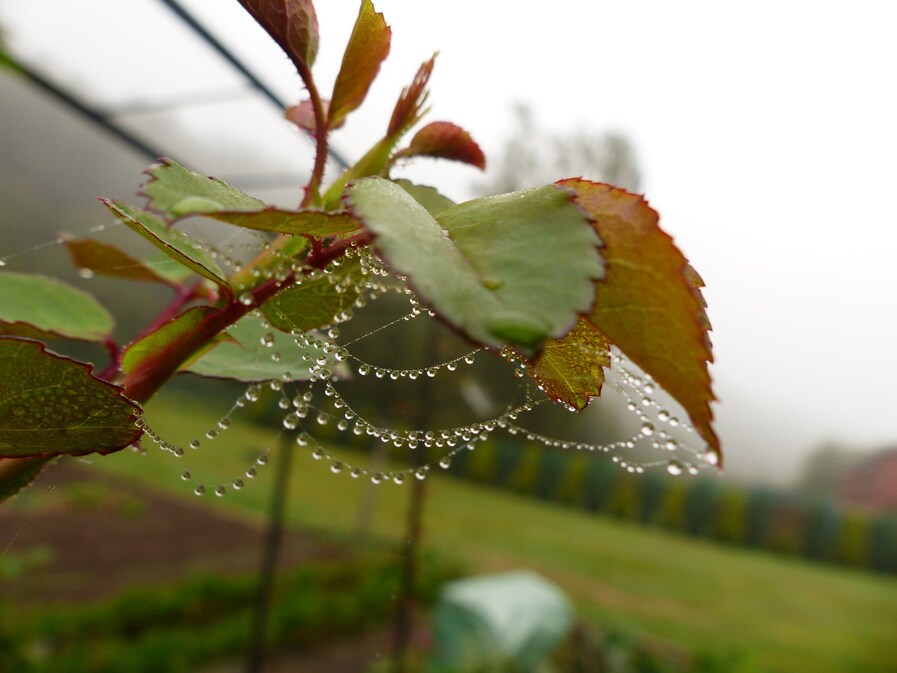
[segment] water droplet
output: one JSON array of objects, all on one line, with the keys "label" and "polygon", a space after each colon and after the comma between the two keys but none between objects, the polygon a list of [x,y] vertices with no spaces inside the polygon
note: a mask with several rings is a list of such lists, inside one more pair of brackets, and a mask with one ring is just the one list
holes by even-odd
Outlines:
[{"label": "water droplet", "polygon": [[198,439],[194,439],[194,440],[190,442],[189,447],[194,450],[199,448],[200,446],[200,442]]},{"label": "water droplet", "polygon": [[256,460],[256,463],[260,466],[264,466],[268,464],[269,460],[267,454],[262,454],[264,455],[260,455]]},{"label": "water droplet", "polygon": [[206,432],[206,438],[210,440],[215,439],[213,438],[217,437],[218,431],[215,429],[211,429]]},{"label": "water droplet", "polygon": [[645,422],[641,427],[640,431],[643,436],[650,436],[654,434],[655,430],[654,426],[650,423]]},{"label": "water droplet", "polygon": [[449,371],[454,371],[458,368],[456,362],[450,362],[446,364],[446,369]]},{"label": "water droplet", "polygon": [[225,495],[227,490],[225,486],[223,485],[219,485],[215,490],[215,495],[219,497],[223,496]]},{"label": "water droplet", "polygon": [[718,453],[712,450],[708,450],[703,456],[703,460],[707,463],[711,465],[715,466],[719,464],[719,457]]},{"label": "water droplet", "polygon": [[682,464],[677,461],[670,461],[667,465],[667,471],[670,475],[677,476],[681,475],[683,472],[683,468]]},{"label": "water droplet", "polygon": [[255,467],[251,467],[246,471],[245,476],[250,479],[254,479],[257,475],[257,471]]},{"label": "water droplet", "polygon": [[693,476],[695,476],[699,474],[699,469],[695,466],[693,465],[689,465],[687,469],[688,473]]},{"label": "water droplet", "polygon": [[189,471],[185,470],[181,475],[181,479],[185,481],[189,480],[193,477]]},{"label": "water droplet", "polygon": [[336,360],[341,362],[346,361],[349,357],[349,353],[347,349],[341,348],[336,352],[335,356]]},{"label": "water droplet", "polygon": [[195,487],[194,492],[195,495],[200,496],[204,494],[205,494],[206,490],[204,484],[200,484]]},{"label": "water droplet", "polygon": [[402,485],[405,481],[405,474],[400,472],[401,473],[395,473],[393,476],[393,482],[398,485]]},{"label": "water droplet", "polygon": [[431,378],[435,377],[438,370],[436,367],[431,367],[426,370],[426,375]]},{"label": "water droplet", "polygon": [[329,422],[330,418],[329,414],[325,412],[319,412],[316,419],[319,425],[325,425]]},{"label": "water droplet", "polygon": [[84,268],[79,269],[78,273],[81,278],[85,279],[89,279],[93,278],[95,274],[93,270],[89,268],[84,267]]},{"label": "water droplet", "polygon": [[261,337],[260,340],[261,345],[265,347],[272,347],[275,341],[273,333],[267,333]]},{"label": "water droplet", "polygon": [[320,460],[326,457],[326,452],[322,448],[318,447],[312,453],[312,457],[316,460]]},{"label": "water droplet", "polygon": [[245,484],[244,483],[242,479],[237,479],[233,482],[232,486],[235,490],[239,490],[243,489]]},{"label": "water droplet", "polygon": [[7,265],[7,261],[4,259],[0,259],[0,267],[4,267]]},{"label": "water droplet", "polygon": [[239,299],[240,303],[246,306],[250,306],[253,305],[254,301],[253,295],[249,292],[244,292],[239,295]]},{"label": "water droplet", "polygon": [[336,460],[331,463],[330,468],[331,472],[335,474],[341,473],[343,469],[343,465],[340,461]]},{"label": "water droplet", "polygon": [[231,425],[231,421],[228,417],[224,417],[218,421],[218,427],[222,430],[227,430]]},{"label": "water droplet", "polygon": [[474,363],[475,359],[473,355],[468,355],[464,357],[464,362],[469,365],[471,365]]},{"label": "water droplet", "polygon": [[381,484],[384,479],[384,475],[378,472],[372,474],[370,478],[372,483],[376,485]]},{"label": "water droplet", "polygon": [[299,425],[300,421],[299,417],[295,413],[291,413],[284,416],[282,422],[284,428],[288,430],[296,429]]},{"label": "water droplet", "polygon": [[356,479],[360,477],[363,473],[361,469],[356,467],[357,468],[353,468],[350,472],[350,476],[354,479]]},{"label": "water droplet", "polygon": [[299,446],[306,446],[310,443],[311,439],[310,435],[304,432],[299,434],[296,438],[296,444]]},{"label": "water droplet", "polygon": [[419,468],[414,472],[415,477],[419,480],[423,480],[427,477],[429,470],[428,466],[423,466]]},{"label": "water droplet", "polygon": [[358,373],[363,376],[365,376],[369,374],[371,370],[370,366],[366,364],[361,364],[358,369]]},{"label": "water droplet", "polygon": [[451,465],[451,458],[448,456],[444,456],[439,462],[439,466],[444,469],[448,469]]},{"label": "water droplet", "polygon": [[282,410],[289,409],[292,405],[291,399],[282,396],[278,402],[278,407]]},{"label": "water droplet", "polygon": [[380,378],[381,379],[386,375],[386,371],[384,369],[378,368],[374,371],[376,378]]}]

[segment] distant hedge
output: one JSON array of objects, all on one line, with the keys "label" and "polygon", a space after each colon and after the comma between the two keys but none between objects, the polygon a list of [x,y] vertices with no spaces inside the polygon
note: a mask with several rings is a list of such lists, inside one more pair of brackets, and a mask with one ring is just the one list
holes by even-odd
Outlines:
[{"label": "distant hedge", "polygon": [[793,493],[765,488],[746,488],[720,482],[713,477],[673,477],[654,471],[636,475],[622,469],[604,455],[555,449],[533,444],[518,446],[487,441],[452,463],[452,474],[520,493],[626,520],[630,520],[728,544],[757,548],[818,561],[897,574],[897,513],[877,516],[841,507],[833,501],[803,497]]}]

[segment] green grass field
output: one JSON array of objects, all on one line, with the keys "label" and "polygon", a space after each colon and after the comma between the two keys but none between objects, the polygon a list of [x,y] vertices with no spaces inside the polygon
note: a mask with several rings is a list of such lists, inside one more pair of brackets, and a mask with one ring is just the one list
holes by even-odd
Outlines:
[{"label": "green grass field", "polygon": [[[431,548],[460,559],[481,572],[525,567],[542,573],[564,587],[585,620],[692,652],[739,652],[772,671],[800,673],[897,672],[897,578],[807,563],[799,560],[721,546],[611,520],[438,476],[427,479],[430,491],[425,520],[426,542]],[[271,468],[266,468],[243,491],[218,498],[208,494],[199,500],[178,476],[186,468],[210,486],[243,475],[252,454],[270,443],[275,432],[241,421],[215,442],[178,460],[151,446],[147,456],[124,452],[93,461],[99,468],[191,498],[202,504],[260,516],[267,506]],[[305,449],[296,449],[288,521],[334,537],[353,540],[361,506],[370,496],[369,483],[330,473],[327,465],[313,459]],[[214,413],[191,400],[169,396],[150,405],[146,417],[168,439],[185,442],[204,431],[215,418]],[[386,484],[376,487],[371,532],[378,540],[399,541],[402,533],[409,487]],[[348,452],[347,459],[364,460]]]}]

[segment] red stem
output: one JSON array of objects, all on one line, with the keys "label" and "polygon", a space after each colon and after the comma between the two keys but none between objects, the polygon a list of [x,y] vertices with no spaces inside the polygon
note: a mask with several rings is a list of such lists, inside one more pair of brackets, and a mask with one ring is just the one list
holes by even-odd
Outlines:
[{"label": "red stem", "polygon": [[305,191],[300,207],[305,208],[313,204],[318,198],[320,185],[323,179],[327,156],[329,127],[322,100],[314,82],[312,74],[309,68],[303,64],[297,64],[297,70],[309,94],[315,116],[315,127],[314,136],[316,140],[316,146],[315,161],[311,177]]},{"label": "red stem", "polygon": [[[205,317],[195,329],[173,340],[145,359],[132,371],[127,374],[124,383],[124,395],[138,402],[146,402],[180,367],[189,358],[212,339],[255,307],[262,305],[295,279],[295,274],[282,281],[268,280],[251,291],[253,302],[247,305],[233,299],[225,306]],[[344,254],[345,250],[355,243],[363,245],[371,241],[370,233],[365,232],[351,238],[342,240],[309,256],[304,262],[305,267],[320,269]]]}]

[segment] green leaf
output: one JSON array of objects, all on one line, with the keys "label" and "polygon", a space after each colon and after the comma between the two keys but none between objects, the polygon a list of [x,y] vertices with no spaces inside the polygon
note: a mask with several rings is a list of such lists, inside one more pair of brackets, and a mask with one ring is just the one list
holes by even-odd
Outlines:
[{"label": "green leaf", "polygon": [[191,308],[159,328],[128,345],[121,357],[120,366],[123,373],[130,374],[137,370],[148,357],[161,353],[168,345],[197,328],[200,323],[210,315],[216,312],[214,308],[203,306]]},{"label": "green leaf", "polygon": [[239,0],[241,4],[278,44],[298,68],[311,69],[318,51],[319,38],[317,17],[312,0]]},{"label": "green leaf", "polygon": [[98,453],[105,454],[119,450],[137,441],[143,432],[134,423],[141,414],[141,408],[123,396],[119,387],[96,378],[91,374],[89,365],[46,351],[44,345],[34,341],[0,337],[0,457],[11,458]]},{"label": "green leaf", "polygon": [[149,167],[146,172],[150,176],[141,189],[141,194],[147,197],[149,209],[175,219],[191,215],[206,214],[221,211],[255,211],[266,208],[265,202],[248,195],[215,177],[201,175],[168,158],[162,158],[160,162]]},{"label": "green leaf", "polygon": [[143,185],[142,192],[149,200],[149,208],[165,215],[173,220],[195,215],[207,216],[236,226],[275,233],[310,236],[319,239],[331,236],[346,236],[359,231],[361,224],[347,213],[312,210],[291,210],[269,206],[216,178],[203,176],[169,159],[164,159],[161,163],[154,165],[147,171],[151,178]]},{"label": "green leaf", "polygon": [[610,345],[606,337],[588,320],[580,318],[570,333],[558,340],[548,340],[535,362],[528,367],[528,372],[543,388],[546,394],[554,400],[562,402],[580,411],[587,406],[591,397],[599,397],[604,381],[604,368],[610,367]]},{"label": "green leaf", "polygon": [[486,168],[485,156],[480,148],[467,131],[450,122],[433,122],[420,129],[412,139],[408,147],[396,153],[396,158],[420,156],[425,156],[448,159],[472,165],[482,170]]},{"label": "green leaf", "polygon": [[609,185],[571,178],[560,183],[576,191],[576,200],[594,219],[594,225],[605,245],[603,251],[608,265],[604,281],[596,283],[594,307],[588,319],[684,407],[696,429],[721,460],[719,440],[712,428],[713,417],[710,404],[714,399],[708,367],[712,355],[708,332],[710,327],[700,289],[702,282],[670,237],[658,226],[659,216],[642,197]]},{"label": "green leaf", "polygon": [[358,16],[344,54],[340,70],[335,82],[328,113],[328,128],[336,128],[349,113],[358,108],[365,98],[369,89],[390,49],[391,30],[387,25],[382,14],[376,12],[371,0],[362,0]]},{"label": "green leaf", "polygon": [[44,339],[58,337],[92,341],[103,341],[114,328],[113,318],[91,295],[57,280],[38,275],[3,272],[0,276],[0,333]]},{"label": "green leaf", "polygon": [[[92,239],[84,239],[74,240],[70,239],[63,241],[71,256],[74,265],[80,269],[88,269],[98,275],[138,281],[153,282],[169,285],[174,284],[171,278],[157,268],[156,264],[135,258],[116,247],[107,243]],[[179,264],[178,269],[184,269]],[[172,262],[166,258],[168,264]]]},{"label": "green leaf", "polygon": [[435,217],[446,209],[456,205],[452,200],[442,194],[435,188],[429,186],[419,185],[413,183],[405,179],[397,179],[392,181],[401,187],[407,192],[433,216]]},{"label": "green leaf", "polygon": [[20,458],[18,459],[0,459],[0,502],[16,494],[30,484],[53,458]]},{"label": "green leaf", "polygon": [[165,223],[150,213],[121,202],[102,199],[100,200],[127,226],[151,242],[171,258],[202,276],[229,290],[227,280],[217,263],[182,232],[167,227]]},{"label": "green leaf", "polygon": [[297,283],[278,294],[262,306],[262,312],[273,327],[286,332],[293,330],[307,331],[331,324],[339,313],[352,309],[360,293],[359,284],[362,280],[358,260],[344,260],[342,265],[326,274],[317,274],[300,279]]},{"label": "green leaf", "polygon": [[[220,342],[182,370],[212,378],[222,378],[248,382],[254,382],[276,379],[287,381],[307,380],[310,376],[309,365],[324,352],[317,349],[300,349],[291,336],[270,328],[253,315],[247,315],[227,330],[229,340]],[[280,354],[279,362],[271,358],[274,353]],[[312,357],[307,361],[302,357],[306,352]]]},{"label": "green leaf", "polygon": [[584,213],[573,203],[571,191],[553,185],[501,196],[466,202],[443,211],[435,220],[408,192],[390,181],[374,177],[355,181],[347,190],[345,201],[375,237],[373,244],[395,271],[406,276],[422,300],[428,303],[443,319],[474,341],[494,347],[512,345],[532,356],[546,337],[560,338],[573,328],[578,314],[590,310],[594,294],[594,280],[603,274],[603,263],[597,249],[599,240]]}]

